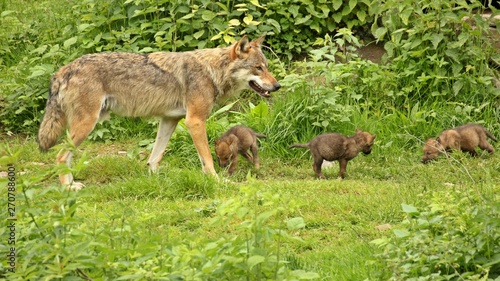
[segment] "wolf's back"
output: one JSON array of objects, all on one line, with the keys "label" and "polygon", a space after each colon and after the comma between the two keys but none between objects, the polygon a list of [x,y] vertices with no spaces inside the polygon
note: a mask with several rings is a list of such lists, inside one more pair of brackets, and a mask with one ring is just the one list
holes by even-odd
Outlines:
[{"label": "wolf's back", "polygon": [[45,151],[54,146],[59,138],[62,134],[66,126],[66,115],[63,110],[59,101],[59,96],[60,82],[55,75],[51,81],[49,91],[49,95],[46,106],[44,116],[39,129],[38,136],[38,141],[40,150]]}]

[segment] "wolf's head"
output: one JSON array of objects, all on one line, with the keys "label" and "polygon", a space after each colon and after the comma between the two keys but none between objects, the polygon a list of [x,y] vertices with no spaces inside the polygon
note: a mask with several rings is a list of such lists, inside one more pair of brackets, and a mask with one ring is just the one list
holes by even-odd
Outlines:
[{"label": "wolf's head", "polygon": [[234,63],[234,66],[232,76],[238,81],[246,85],[243,87],[252,89],[260,95],[266,98],[270,97],[269,93],[278,90],[281,86],[268,70],[268,63],[261,49],[261,45],[265,37],[265,35],[255,40],[250,42],[247,36],[245,35],[231,47],[231,59]]}]

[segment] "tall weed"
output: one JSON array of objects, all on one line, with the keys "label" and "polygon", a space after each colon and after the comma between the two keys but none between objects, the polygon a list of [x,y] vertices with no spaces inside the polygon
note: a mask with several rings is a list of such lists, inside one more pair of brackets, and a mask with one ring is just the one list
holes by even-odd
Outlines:
[{"label": "tall weed", "polygon": [[463,191],[455,190],[447,192],[436,192],[430,204],[421,210],[411,206],[403,204],[403,210],[408,218],[402,222],[401,226],[394,230],[392,236],[374,240],[372,243],[378,246],[380,251],[376,256],[383,262],[381,275],[381,279],[388,280],[494,280],[500,276],[500,235],[498,231],[500,222],[500,205],[496,202],[486,202],[478,203]]},{"label": "tall weed", "polygon": [[[240,196],[222,203],[218,202],[196,210],[212,218],[212,227],[227,228],[227,234],[214,240],[203,237],[170,237],[168,226],[147,224],[150,218],[132,207],[122,206],[123,212],[117,215],[110,215],[105,223],[96,219],[103,215],[98,209],[92,217],[82,217],[79,213],[82,202],[88,195],[85,190],[77,193],[65,190],[61,187],[39,187],[40,182],[51,175],[65,171],[66,167],[58,167],[48,172],[36,173],[29,177],[18,178],[16,192],[16,229],[15,250],[18,260],[13,272],[8,271],[5,260],[0,264],[0,275],[10,280],[75,279],[81,278],[88,279],[100,278],[118,280],[143,279],[236,280],[304,280],[319,279],[319,274],[289,267],[282,243],[301,243],[300,237],[288,233],[303,228],[305,224],[303,218],[291,216],[299,206],[293,202],[282,202],[281,196],[267,192],[261,192],[257,186],[251,182],[241,189]],[[19,168],[18,158],[2,145],[0,163],[2,170],[9,164]],[[213,184],[186,189],[182,191],[177,188],[176,193],[197,196],[198,192],[211,192],[204,189]],[[180,188],[199,183],[200,179],[181,176],[177,184]],[[6,188],[2,188],[2,203],[7,206]],[[4,227],[0,230],[1,237],[7,237],[8,228]],[[2,244],[2,251],[6,252],[7,246]]]}]

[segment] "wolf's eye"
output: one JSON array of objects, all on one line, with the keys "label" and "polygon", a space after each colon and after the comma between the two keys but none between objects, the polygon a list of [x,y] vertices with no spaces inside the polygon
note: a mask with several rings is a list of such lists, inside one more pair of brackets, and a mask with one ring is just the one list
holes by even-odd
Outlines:
[{"label": "wolf's eye", "polygon": [[263,71],[263,70],[262,66],[256,66],[256,69],[259,71]]}]

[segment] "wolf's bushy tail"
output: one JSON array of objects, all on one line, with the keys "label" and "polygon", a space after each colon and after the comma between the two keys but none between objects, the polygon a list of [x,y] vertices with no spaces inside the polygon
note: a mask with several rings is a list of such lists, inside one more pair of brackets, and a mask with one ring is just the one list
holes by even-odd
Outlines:
[{"label": "wolf's bushy tail", "polygon": [[46,106],[44,116],[39,129],[38,136],[39,149],[42,151],[45,151],[55,145],[66,127],[66,115],[62,109],[61,105],[59,102],[59,96],[60,82],[56,79],[52,79],[49,90],[49,95]]},{"label": "wolf's bushy tail", "polygon": [[309,144],[308,143],[306,144],[294,144],[289,146],[289,148],[309,148]]},{"label": "wolf's bushy tail", "polygon": [[488,137],[494,141],[497,142],[497,139],[486,129],[484,129],[485,132],[487,137]]}]

